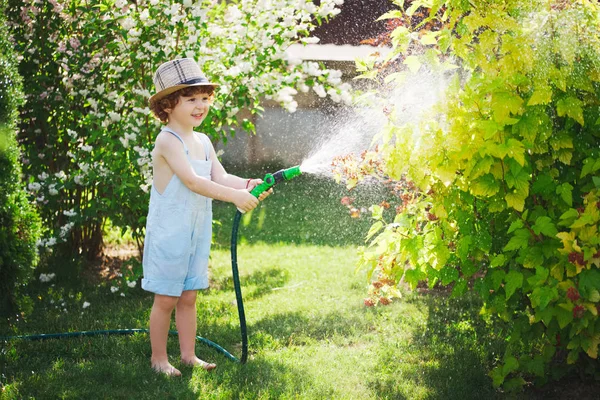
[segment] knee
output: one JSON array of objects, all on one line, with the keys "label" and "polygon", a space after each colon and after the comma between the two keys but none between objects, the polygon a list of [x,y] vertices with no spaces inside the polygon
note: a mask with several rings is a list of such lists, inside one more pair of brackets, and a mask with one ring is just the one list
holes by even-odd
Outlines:
[{"label": "knee", "polygon": [[161,311],[166,312],[170,312],[174,309],[178,302],[178,298],[176,297],[167,296],[159,295],[155,295],[154,304],[154,308],[158,309]]},{"label": "knee", "polygon": [[179,299],[178,303],[177,304],[177,308],[195,308],[196,302],[196,291],[185,291]]}]

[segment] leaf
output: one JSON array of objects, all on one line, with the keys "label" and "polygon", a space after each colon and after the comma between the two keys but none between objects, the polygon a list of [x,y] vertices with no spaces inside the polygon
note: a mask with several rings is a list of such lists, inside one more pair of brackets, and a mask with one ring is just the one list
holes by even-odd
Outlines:
[{"label": "leaf", "polygon": [[514,356],[510,356],[505,359],[505,362],[502,368],[502,375],[507,376],[508,374],[517,370],[519,366],[519,362]]},{"label": "leaf", "polygon": [[600,158],[596,159],[589,157],[583,161],[583,166],[581,171],[580,178],[582,178],[586,176],[591,173],[593,173],[600,169]]},{"label": "leaf", "polygon": [[372,236],[376,234],[383,226],[384,225],[382,221],[376,221],[371,227],[365,239],[366,242],[370,240]]},{"label": "leaf", "polygon": [[592,296],[594,290],[600,291],[600,270],[596,269],[591,269],[589,270],[583,270],[579,275],[579,289],[583,297],[588,298]]},{"label": "leaf", "polygon": [[543,285],[546,281],[549,275],[549,270],[546,268],[542,266],[538,266],[537,268],[536,266],[536,274],[528,278],[527,281],[531,286],[539,286]]},{"label": "leaf", "polygon": [[460,260],[464,261],[465,260],[466,260],[469,253],[470,247],[473,242],[473,237],[469,235],[467,235],[459,240],[456,247],[456,253]]},{"label": "leaf", "polygon": [[423,35],[420,40],[423,45],[436,45],[437,41],[436,37],[439,33],[435,31],[430,31]]},{"label": "leaf", "polygon": [[556,189],[556,184],[554,180],[550,175],[546,174],[541,174],[537,176],[532,186],[532,192],[536,194],[546,195],[550,195],[555,193]]},{"label": "leaf", "polygon": [[538,235],[541,233],[549,237],[554,237],[558,232],[556,227],[548,216],[537,217],[535,224],[532,227],[533,231]]},{"label": "leaf", "polygon": [[506,300],[508,300],[514,293],[517,289],[522,287],[523,279],[523,274],[517,271],[512,270],[506,275],[505,280],[506,284],[504,288],[506,293]]},{"label": "leaf", "polygon": [[380,220],[384,217],[382,217],[383,211],[383,207],[379,205],[373,205],[372,208],[372,218],[376,220]]},{"label": "leaf", "polygon": [[557,186],[556,190],[556,194],[560,196],[571,208],[572,204],[572,194],[573,186],[568,183],[564,183],[561,185]]},{"label": "leaf", "polygon": [[514,191],[514,192],[506,194],[505,199],[507,203],[508,206],[522,212],[524,208],[524,205],[526,196],[524,196],[517,191]]},{"label": "leaf", "polygon": [[537,105],[542,104],[549,104],[552,99],[552,91],[551,87],[547,86],[542,86],[544,87],[537,88],[532,95],[527,104],[529,106]]},{"label": "leaf", "polygon": [[465,293],[466,293],[468,286],[467,287],[467,282],[465,279],[461,278],[456,281],[456,283],[453,288],[451,295],[452,298],[456,298],[461,296]]},{"label": "leaf", "polygon": [[507,232],[507,233],[511,233],[517,229],[522,228],[523,228],[524,225],[523,220],[519,219],[513,221],[510,226]]},{"label": "leaf", "polygon": [[409,69],[412,73],[417,73],[419,70],[421,66],[421,62],[419,60],[418,56],[409,56],[404,60],[403,64],[407,65]]},{"label": "leaf", "polygon": [[446,286],[451,283],[458,279],[459,275],[458,270],[454,267],[449,265],[445,265],[439,272],[440,272],[440,276],[441,282],[444,286]]},{"label": "leaf", "polygon": [[567,96],[557,101],[556,109],[559,116],[567,116],[573,119],[583,126],[584,122],[582,104],[581,100],[580,100],[575,97],[571,96]]},{"label": "leaf", "polygon": [[470,188],[471,193],[476,196],[486,197],[490,197],[498,192],[500,188],[499,184],[494,177],[490,174],[486,174],[473,182]]},{"label": "leaf", "polygon": [[559,295],[556,289],[557,288],[553,288],[544,286],[535,288],[529,296],[530,298],[531,304],[534,308],[538,308],[540,311],[545,309],[550,302]]},{"label": "leaf", "polygon": [[505,258],[504,254],[497,254],[492,260],[490,264],[490,267],[494,267],[503,266],[505,262]]},{"label": "leaf", "polygon": [[506,274],[503,270],[499,269],[492,271],[491,277],[492,287],[494,290],[498,290],[500,287],[506,275]]},{"label": "leaf", "polygon": [[593,359],[597,359],[598,357],[598,347],[600,344],[600,333],[599,333],[592,337],[590,341],[590,345],[586,350],[584,347],[584,349],[588,355],[590,357]]},{"label": "leaf", "polygon": [[401,10],[393,10],[389,11],[380,16],[376,21],[378,21],[386,19],[395,19],[402,18],[403,15]]},{"label": "leaf", "polygon": [[526,229],[517,229],[512,237],[504,248],[503,250],[506,251],[516,250],[527,247],[531,236],[530,232]]},{"label": "leaf", "polygon": [[555,314],[558,322],[561,329],[565,328],[567,325],[573,321],[573,314],[572,309],[573,307],[571,303],[570,309],[564,307],[570,305],[563,303],[558,305],[555,309]]}]

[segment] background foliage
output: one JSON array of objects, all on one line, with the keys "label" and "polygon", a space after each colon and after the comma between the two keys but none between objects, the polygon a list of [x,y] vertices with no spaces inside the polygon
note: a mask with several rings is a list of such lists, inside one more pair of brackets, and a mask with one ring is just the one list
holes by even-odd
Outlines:
[{"label": "background foliage", "polygon": [[448,79],[444,98],[427,115],[416,122],[406,122],[392,103],[385,106],[389,122],[379,138],[381,143],[374,151],[341,165],[339,173],[347,178],[350,187],[368,175],[397,181],[397,202],[392,207],[373,205],[374,222],[362,255],[362,264],[372,274],[374,287],[380,291],[402,280],[414,288],[423,280],[430,286],[448,286],[455,297],[473,289],[483,300],[482,318],[502,320],[506,325],[507,351],[491,373],[495,385],[518,389],[528,380],[562,376],[574,363],[589,372],[598,374],[598,346],[600,342],[600,236],[598,232],[600,208],[600,5],[590,1],[411,1],[393,1],[399,8],[384,15],[394,27],[389,36],[393,50],[382,63],[373,57],[357,63],[363,77],[390,86],[402,85],[418,73],[427,72],[430,79]]},{"label": "background foliage", "polygon": [[6,1],[0,1],[0,68],[0,227],[0,297],[0,316],[13,315],[19,304],[23,310],[28,310],[29,298],[19,290],[31,276],[38,257],[36,243],[40,234],[40,224],[39,217],[34,207],[28,200],[21,178],[21,170],[19,161],[20,153],[16,138],[17,108],[23,99],[21,81],[15,62],[16,58],[9,40],[4,15]]},{"label": "background foliage", "polygon": [[124,230],[129,228],[141,249],[150,182],[149,152],[160,125],[150,115],[146,100],[153,91],[152,75],[158,65],[172,58],[191,57],[198,60],[210,80],[220,83],[215,106],[202,128],[213,140],[225,140],[233,128],[239,127],[251,133],[254,129],[252,122],[235,116],[242,107],[253,113],[260,112],[259,99],[263,96],[276,100],[292,113],[298,107],[293,97],[299,91],[315,90],[320,96],[329,96],[335,101],[349,101],[348,85],[341,83],[341,73],[290,57],[285,51],[291,43],[316,41],[307,37],[315,24],[337,14],[336,0],[321,1],[319,7],[308,1],[263,1],[251,0],[220,2],[212,0],[138,0],[49,0],[9,0],[8,16],[16,50],[21,55],[19,67],[21,74],[28,77],[23,84],[27,102],[21,113],[20,136],[25,148],[24,166],[28,187],[40,208],[46,234],[41,244],[50,250],[58,243],[67,242],[65,249],[73,249],[93,260],[101,252],[103,227],[107,221]]}]

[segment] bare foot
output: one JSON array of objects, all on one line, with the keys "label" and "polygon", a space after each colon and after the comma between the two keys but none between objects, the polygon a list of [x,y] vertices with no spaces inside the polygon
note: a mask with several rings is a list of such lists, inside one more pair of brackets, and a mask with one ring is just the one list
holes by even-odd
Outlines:
[{"label": "bare foot", "polygon": [[167,376],[181,376],[181,372],[174,367],[167,361],[166,362],[160,363],[152,363],[152,367],[156,372],[164,374]]},{"label": "bare foot", "polygon": [[212,363],[208,363],[194,356],[194,358],[190,359],[183,359],[181,360],[183,364],[194,366],[198,366],[202,367],[205,371],[210,371],[216,368],[216,364]]}]

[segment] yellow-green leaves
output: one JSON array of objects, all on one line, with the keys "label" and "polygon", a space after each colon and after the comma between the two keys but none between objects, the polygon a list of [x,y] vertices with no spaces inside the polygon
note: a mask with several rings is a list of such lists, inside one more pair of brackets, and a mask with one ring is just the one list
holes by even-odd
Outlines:
[{"label": "yellow-green leaves", "polygon": [[583,126],[584,122],[582,104],[581,100],[573,96],[568,96],[558,100],[556,106],[557,114],[562,117],[563,116],[567,116],[573,119]]}]

